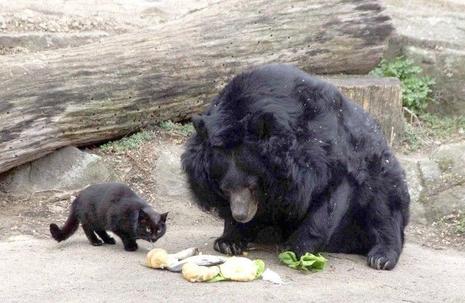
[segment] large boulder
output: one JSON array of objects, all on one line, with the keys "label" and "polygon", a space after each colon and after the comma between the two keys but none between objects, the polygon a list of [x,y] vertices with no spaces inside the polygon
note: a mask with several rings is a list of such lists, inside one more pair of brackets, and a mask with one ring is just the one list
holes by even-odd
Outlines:
[{"label": "large boulder", "polygon": [[453,186],[443,191],[441,191],[434,195],[428,196],[425,202],[428,211],[427,216],[428,220],[434,221],[441,218],[451,214],[458,213],[465,213],[465,184],[458,186]]},{"label": "large boulder", "polygon": [[[429,167],[435,165],[434,178],[426,178],[423,176],[424,182],[427,186],[427,194],[424,195],[424,204],[428,210],[427,217],[431,220],[437,219],[455,212],[461,212],[465,213],[465,142],[456,143],[443,145],[434,150],[430,156]],[[420,167],[424,166],[425,161],[420,163]],[[422,171],[427,170],[423,167]],[[437,175],[439,171],[440,176]]]},{"label": "large boulder", "polygon": [[160,147],[158,157],[155,163],[153,173],[156,184],[155,188],[158,199],[186,199],[190,200],[191,198],[186,176],[182,170],[180,161],[183,150],[182,146],[173,144],[174,145],[165,145]]},{"label": "large boulder", "polygon": [[193,198],[189,189],[186,176],[181,167],[181,155],[183,152],[183,145],[169,144],[162,143],[157,149],[157,159],[154,164],[152,172],[153,179],[155,180],[155,206],[165,211],[169,211],[170,224],[174,224],[178,226],[185,225],[190,226],[201,225],[207,223],[213,223],[218,224],[218,219],[213,216],[207,214],[199,209],[195,204],[191,203]]},{"label": "large boulder", "polygon": [[417,223],[426,224],[427,222],[425,208],[420,198],[424,188],[423,188],[421,176],[419,169],[418,160],[414,158],[410,158],[405,156],[398,156],[399,160],[406,173],[406,177],[409,189],[410,199],[411,199],[410,208],[410,222]]},{"label": "large boulder", "polygon": [[11,193],[29,193],[50,190],[71,190],[80,189],[90,184],[100,182],[105,182],[114,179],[113,172],[107,167],[99,156],[80,151],[78,148],[70,146],[56,151],[44,157],[17,167],[0,176],[0,190]]},{"label": "large boulder", "polygon": [[461,142],[439,146],[429,155],[418,158],[417,156],[400,156],[399,159],[406,172],[411,198],[411,212],[412,222],[420,223],[433,222],[445,216],[459,212],[465,213],[465,142]]},{"label": "large boulder", "polygon": [[465,181],[465,142],[460,142],[441,146],[431,154],[431,158],[436,162],[443,173],[454,179]]},{"label": "large boulder", "polygon": [[385,0],[387,12],[391,17],[397,33],[393,36],[386,54],[387,58],[401,55],[405,55],[423,68],[426,74],[436,79],[435,98],[438,102],[431,105],[431,110],[447,114],[461,115],[465,114],[465,2],[454,0],[411,0],[407,1],[399,0]]}]

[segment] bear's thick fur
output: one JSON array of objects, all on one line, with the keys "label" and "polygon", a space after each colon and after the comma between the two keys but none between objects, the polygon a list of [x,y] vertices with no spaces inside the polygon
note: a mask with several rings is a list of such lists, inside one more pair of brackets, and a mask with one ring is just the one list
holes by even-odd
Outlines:
[{"label": "bear's thick fur", "polygon": [[404,241],[404,229],[408,222],[410,200],[403,170],[391,151],[377,123],[359,106],[345,97],[332,85],[317,79],[290,65],[273,64],[260,67],[243,73],[235,77],[212,102],[203,115],[192,118],[197,133],[189,140],[182,158],[182,164],[198,204],[205,209],[216,209],[225,222],[224,234],[215,241],[215,250],[228,254],[240,254],[249,242],[254,241],[259,231],[269,226],[279,229],[282,235],[281,245],[299,255],[309,252],[336,252],[366,254],[371,267],[378,269],[392,269],[397,263]]}]

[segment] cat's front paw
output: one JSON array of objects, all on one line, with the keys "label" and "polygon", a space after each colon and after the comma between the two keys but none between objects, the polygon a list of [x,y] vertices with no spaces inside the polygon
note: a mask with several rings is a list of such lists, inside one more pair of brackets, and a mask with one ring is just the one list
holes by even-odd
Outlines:
[{"label": "cat's front paw", "polygon": [[110,238],[105,239],[104,242],[105,244],[109,244],[112,245],[116,244],[116,242],[114,238],[108,237]]},{"label": "cat's front paw", "polygon": [[216,239],[214,243],[214,249],[219,252],[224,254],[231,255],[238,255],[242,254],[243,251],[245,251],[247,244],[243,241],[235,241],[225,238],[221,237],[217,239]]},{"label": "cat's front paw", "polygon": [[137,243],[133,242],[135,243],[128,243],[124,244],[124,249],[127,251],[135,251],[139,248],[138,247]]},{"label": "cat's front paw", "polygon": [[380,247],[375,247],[371,249],[367,256],[367,262],[369,266],[375,269],[380,270],[390,270],[394,268],[397,263],[399,255],[395,250],[387,247],[379,246]]},{"label": "cat's front paw", "polygon": [[103,244],[104,243],[100,240],[95,240],[97,241],[93,241],[90,243],[94,246],[102,246]]}]

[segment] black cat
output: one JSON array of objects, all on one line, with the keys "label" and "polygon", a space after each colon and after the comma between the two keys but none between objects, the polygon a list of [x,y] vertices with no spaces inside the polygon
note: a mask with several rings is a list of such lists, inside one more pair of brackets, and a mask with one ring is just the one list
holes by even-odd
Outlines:
[{"label": "black cat", "polygon": [[[143,239],[152,242],[154,242],[164,235],[166,228],[165,222],[168,213],[159,214],[153,208],[126,185],[118,183],[103,183],[90,186],[81,191],[72,204],[70,214],[62,229],[55,224],[50,224],[50,231],[53,238],[59,242],[68,239],[77,229],[80,222],[85,233],[91,244],[98,247],[104,243],[109,244],[115,244],[115,240],[107,234],[107,230],[111,231],[115,234],[120,237],[123,242],[125,250],[130,251],[135,251],[138,247],[135,239]],[[96,237],[95,232],[103,241],[103,242]]]}]

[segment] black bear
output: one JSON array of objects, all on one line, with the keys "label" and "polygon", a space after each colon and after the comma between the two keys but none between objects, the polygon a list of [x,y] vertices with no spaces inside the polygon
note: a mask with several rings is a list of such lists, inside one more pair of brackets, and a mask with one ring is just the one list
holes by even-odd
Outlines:
[{"label": "black bear", "polygon": [[215,209],[224,221],[224,234],[215,241],[214,250],[227,254],[240,254],[262,229],[271,226],[280,230],[283,239],[276,238],[282,248],[294,251],[297,255],[320,251],[365,254],[370,267],[391,270],[398,261],[404,242],[404,229],[408,222],[410,199],[403,169],[391,151],[378,124],[359,106],[342,95],[333,85],[317,79],[291,65],[271,64],[250,70],[236,76],[215,98],[203,114],[192,119],[196,132],[189,140],[182,156],[182,165],[197,202],[203,209]]}]

